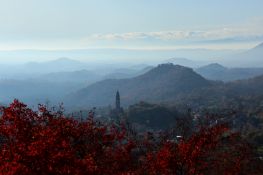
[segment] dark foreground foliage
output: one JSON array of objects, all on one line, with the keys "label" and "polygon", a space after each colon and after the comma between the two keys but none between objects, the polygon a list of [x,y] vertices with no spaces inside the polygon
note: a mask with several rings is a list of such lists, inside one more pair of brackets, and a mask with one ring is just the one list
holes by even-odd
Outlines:
[{"label": "dark foreground foliage", "polygon": [[34,112],[25,105],[15,100],[9,107],[3,107],[1,110],[0,127],[0,174],[11,175],[15,174],[19,175],[38,174],[36,175],[57,174],[69,174],[80,175],[84,174],[99,175],[142,175],[146,174],[155,175],[170,175],[174,174],[183,175],[219,175],[260,174],[259,166],[248,145],[243,142],[239,135],[231,132],[226,125],[220,124],[211,126],[201,127],[190,136],[186,138],[177,139],[164,134],[152,134],[148,133],[145,137],[141,138],[136,137],[127,130],[125,126],[107,125],[98,123],[93,120],[92,115],[85,121],[78,121],[72,118],[65,118],[61,112],[56,113],[48,111],[44,106],[40,106],[38,111]]}]

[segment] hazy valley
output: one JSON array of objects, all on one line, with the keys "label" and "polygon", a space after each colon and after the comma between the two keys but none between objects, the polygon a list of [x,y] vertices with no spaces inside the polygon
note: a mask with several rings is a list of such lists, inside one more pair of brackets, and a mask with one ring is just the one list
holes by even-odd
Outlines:
[{"label": "hazy valley", "polygon": [[0,0],[0,175],[263,175],[263,4],[263,0],[237,1],[222,0],[218,1],[204,0],[200,1],[158,0],[47,0],[43,1],[29,0]]}]

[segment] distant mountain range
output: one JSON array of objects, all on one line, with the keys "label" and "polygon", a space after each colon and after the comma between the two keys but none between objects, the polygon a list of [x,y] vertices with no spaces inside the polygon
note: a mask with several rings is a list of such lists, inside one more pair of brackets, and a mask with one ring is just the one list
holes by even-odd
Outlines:
[{"label": "distant mountain range", "polygon": [[102,76],[92,71],[89,71],[84,69],[82,70],[77,71],[59,72],[55,72],[49,73],[36,77],[36,79],[46,81],[53,82],[57,82],[74,83],[80,83],[88,85],[89,84],[93,83],[102,79]]},{"label": "distant mountain range", "polygon": [[22,79],[35,78],[41,75],[50,73],[55,72],[66,72],[77,71],[88,68],[87,64],[85,64],[79,61],[74,60],[67,58],[60,58],[55,60],[42,62],[30,62],[23,64],[18,64],[0,65],[0,79]]},{"label": "distant mountain range", "polygon": [[[224,59],[220,62],[211,64],[204,66],[205,62],[201,62],[193,61],[183,57],[175,57],[161,62],[167,64],[162,64],[157,67],[145,64],[132,65],[124,64],[92,64],[84,62],[72,60],[67,58],[61,58],[56,60],[44,62],[34,62],[13,66],[2,65],[0,68],[0,102],[7,103],[14,98],[18,98],[27,103],[31,104],[42,103],[46,99],[57,102],[64,101],[69,106],[102,106],[114,104],[114,98],[116,90],[120,91],[123,105],[127,105],[142,101],[154,102],[155,103],[178,102],[186,100],[190,101],[195,96],[197,101],[205,100],[212,101],[216,98],[220,99],[221,97],[226,95],[230,97],[243,89],[239,95],[250,94],[249,90],[254,86],[254,91],[260,94],[263,87],[261,84],[263,72],[263,43],[256,47],[245,52],[233,55]],[[231,83],[216,82],[213,80],[218,80]],[[224,65],[234,65],[229,67]],[[180,66],[173,64],[182,64]],[[251,83],[249,88],[248,82]]]},{"label": "distant mountain range", "polygon": [[[208,104],[214,105],[222,103],[227,99],[243,97],[259,97],[263,96],[263,81],[262,68],[227,68],[219,64],[211,64],[194,70],[183,66],[168,63],[153,67],[149,66],[142,69],[126,68],[116,70],[117,75],[109,74],[107,79],[103,76],[95,74],[92,71],[84,70],[68,72],[55,72],[42,75],[34,78],[23,80],[8,79],[4,80],[0,80],[0,101],[6,104],[13,100],[11,99],[17,98],[30,105],[35,105],[39,103],[43,103],[47,100],[54,103],[65,102],[65,106],[70,108],[79,107],[108,106],[114,103],[116,90],[119,90],[121,94],[121,101],[122,105],[127,106],[142,101],[157,103],[165,103],[174,104],[179,103],[199,105],[203,104],[204,106]],[[225,81],[236,80],[227,83],[219,82],[212,80],[221,80]],[[121,74],[127,72],[122,78]],[[242,80],[235,81],[238,79],[246,79]]]},{"label": "distant mountain range", "polygon": [[245,67],[243,68],[252,67],[263,67],[263,43],[260,44],[253,48],[238,54],[234,54],[226,57],[223,58],[225,59],[217,60],[221,63],[229,67]]},{"label": "distant mountain range", "polygon": [[[54,71],[61,64],[60,70],[69,70],[74,69],[80,66],[79,62],[65,58],[53,61],[41,63],[32,63],[24,65],[27,67],[32,67],[36,66],[28,76],[24,74],[18,77],[15,75],[10,78],[0,79],[0,101],[6,104],[10,102],[15,98],[16,98],[30,105],[36,105],[39,103],[44,103],[48,100],[52,104],[56,104],[63,101],[63,97],[70,93],[74,92],[91,84],[100,81],[107,79],[114,79],[129,78],[141,75],[148,71],[152,68],[151,66],[143,67],[147,65],[134,65],[129,68],[118,69],[111,72],[107,74],[110,70],[104,72],[105,74],[100,73],[100,71],[93,71],[84,69],[75,71],[58,71],[47,73],[46,74],[44,69],[51,64],[53,66],[47,71]],[[35,73],[33,72],[38,69],[42,69],[41,73]],[[73,65],[69,65],[70,62]],[[31,72],[30,68],[28,71]]]},{"label": "distant mountain range", "polygon": [[53,72],[70,71],[74,71],[84,69],[88,66],[79,61],[74,60],[67,58],[59,58],[59,59],[43,62],[29,62],[20,66],[20,69],[26,72],[31,73],[36,73],[40,74]]},{"label": "distant mountain range", "polygon": [[[163,61],[163,63],[171,63],[180,65],[193,68],[197,68],[205,65],[210,63],[216,62],[226,67],[231,68],[263,68],[263,43],[261,43],[253,48],[246,50],[233,51],[229,51],[228,53],[220,55],[221,54],[211,54],[209,60],[208,58],[204,59],[200,58],[197,60],[207,60],[205,61],[199,61],[188,59],[191,58],[195,58],[193,57],[187,57],[188,53],[184,53],[186,57],[176,57]],[[212,52],[217,53],[217,51],[213,50],[215,51],[209,50]],[[244,70],[245,72],[248,70]],[[232,80],[231,78],[228,80]],[[236,69],[234,72],[237,71]],[[191,50],[188,51],[191,52]]]},{"label": "distant mountain range", "polygon": [[[129,65],[131,64],[117,63],[119,64],[107,63],[84,62],[67,58],[60,58],[58,59],[49,61],[41,62],[30,62],[23,64],[4,65],[0,65],[0,79],[19,79],[38,78],[43,75],[52,73],[53,75],[62,73],[63,74],[72,72],[72,73],[84,70],[97,76],[98,75],[105,78],[126,78],[136,76],[140,74],[140,71],[149,66],[145,64],[135,64]],[[117,74],[122,74],[121,76],[115,75]]]},{"label": "distant mountain range", "polygon": [[228,68],[221,65],[217,63],[213,63],[196,69],[194,70],[205,78],[211,80],[231,81],[238,80],[246,79],[255,77],[261,75],[263,75],[263,68]]}]

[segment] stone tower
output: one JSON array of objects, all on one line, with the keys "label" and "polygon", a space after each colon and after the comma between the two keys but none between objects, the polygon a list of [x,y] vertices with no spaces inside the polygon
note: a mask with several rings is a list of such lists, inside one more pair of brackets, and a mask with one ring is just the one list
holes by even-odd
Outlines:
[{"label": "stone tower", "polygon": [[121,109],[120,104],[120,95],[118,90],[116,93],[116,110],[120,111],[119,110]]}]

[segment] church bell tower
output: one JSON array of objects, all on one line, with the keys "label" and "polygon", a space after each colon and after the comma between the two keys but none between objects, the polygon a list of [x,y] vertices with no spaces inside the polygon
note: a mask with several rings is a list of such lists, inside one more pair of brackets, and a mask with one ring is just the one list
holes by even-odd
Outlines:
[{"label": "church bell tower", "polygon": [[118,90],[116,93],[116,110],[120,110],[120,95]]}]

